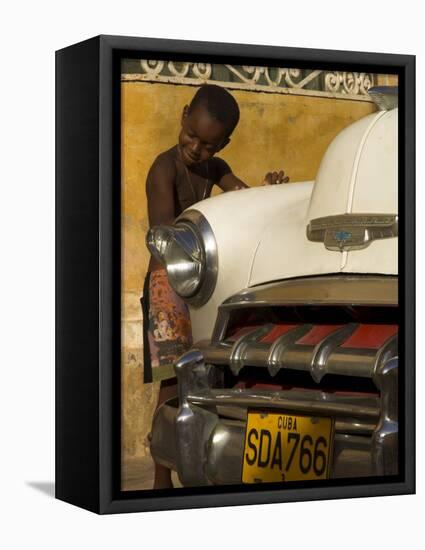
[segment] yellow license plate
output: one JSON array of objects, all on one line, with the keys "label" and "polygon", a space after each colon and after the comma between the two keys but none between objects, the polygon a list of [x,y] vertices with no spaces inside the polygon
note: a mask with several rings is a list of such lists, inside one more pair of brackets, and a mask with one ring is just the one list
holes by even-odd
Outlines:
[{"label": "yellow license plate", "polygon": [[251,483],[324,479],[329,478],[330,461],[332,456],[333,436],[333,423],[332,418],[303,416],[283,413],[253,411],[249,411],[246,431],[243,464],[242,483]]}]

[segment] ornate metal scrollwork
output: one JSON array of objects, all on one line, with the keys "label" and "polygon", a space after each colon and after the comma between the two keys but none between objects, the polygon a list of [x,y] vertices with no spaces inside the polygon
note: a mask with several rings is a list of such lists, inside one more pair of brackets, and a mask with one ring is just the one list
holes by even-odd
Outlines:
[{"label": "ornate metal scrollwork", "polygon": [[242,66],[243,73],[237,68],[231,65],[225,65],[226,68],[234,75],[238,77],[241,82],[248,84],[255,85],[258,81],[266,69],[263,67],[246,66]]},{"label": "ornate metal scrollwork", "polygon": [[341,93],[349,95],[363,95],[367,94],[368,89],[374,85],[374,76],[369,73],[343,72],[330,72],[325,74],[325,91],[328,91],[336,93]]},{"label": "ornate metal scrollwork", "polygon": [[159,75],[163,69],[165,65],[165,61],[147,60],[141,60],[140,63],[141,63],[141,67],[145,73],[145,74],[155,78],[155,77]]},{"label": "ornate metal scrollwork", "polygon": [[190,64],[187,62],[181,63],[182,67],[180,69],[178,68],[176,63],[172,62],[168,62],[168,68],[171,74],[178,77],[186,77],[188,73],[190,68]]},{"label": "ornate metal scrollwork", "polygon": [[198,63],[193,65],[193,71],[194,75],[200,79],[205,80],[207,80],[211,78],[212,71],[212,67],[211,64]]},{"label": "ornate metal scrollwork", "polygon": [[276,93],[299,93],[307,95],[346,97],[352,99],[369,100],[368,91],[375,83],[375,75],[368,73],[307,70],[296,68],[264,67],[245,65],[241,66],[229,65],[217,65],[202,63],[150,60],[140,60],[141,73],[127,73],[122,75],[122,81],[149,81],[191,85],[199,85],[205,82],[216,82],[228,88]]}]

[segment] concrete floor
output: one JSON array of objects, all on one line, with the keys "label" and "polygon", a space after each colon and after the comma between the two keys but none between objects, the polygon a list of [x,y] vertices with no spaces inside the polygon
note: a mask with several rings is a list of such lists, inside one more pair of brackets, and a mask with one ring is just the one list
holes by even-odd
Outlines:
[{"label": "concrete floor", "polygon": [[[148,455],[143,457],[127,459],[123,465],[122,474],[122,489],[123,491],[152,489],[154,477],[154,464],[150,455]],[[181,484],[178,479],[176,472],[172,472],[172,478],[174,487],[181,487]]]}]

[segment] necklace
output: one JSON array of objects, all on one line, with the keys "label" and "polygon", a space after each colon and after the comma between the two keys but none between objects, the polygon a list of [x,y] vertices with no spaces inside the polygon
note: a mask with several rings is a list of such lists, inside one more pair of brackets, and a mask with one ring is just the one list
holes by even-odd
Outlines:
[{"label": "necklace", "polygon": [[[179,155],[185,170],[186,179],[190,186],[195,203],[199,201],[196,194],[189,171],[185,163],[183,162],[181,150],[180,146],[178,146]],[[201,201],[205,199],[206,198],[206,194],[209,186],[209,163],[210,162],[206,161],[206,169],[207,175],[206,182],[202,196]]]}]

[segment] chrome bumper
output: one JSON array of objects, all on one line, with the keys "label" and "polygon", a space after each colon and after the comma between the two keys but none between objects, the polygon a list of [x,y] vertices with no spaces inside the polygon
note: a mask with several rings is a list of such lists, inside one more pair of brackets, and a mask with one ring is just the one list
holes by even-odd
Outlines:
[{"label": "chrome bumper", "polygon": [[[397,417],[388,394],[397,388],[397,360],[391,360],[386,364],[384,372],[380,373],[382,398],[330,396],[319,391],[310,393],[282,391],[276,392],[265,391],[213,389],[214,367],[205,364],[202,353],[192,350],[181,358],[175,367],[179,385],[179,407],[173,406],[171,402],[163,404],[157,411],[154,418],[151,439],[151,453],[155,461],[177,471],[181,483],[186,486],[241,484],[246,422],[246,411],[250,408],[284,409],[303,414],[325,414],[335,419],[335,438],[331,474],[333,478],[397,474]],[[227,418],[223,412],[226,408],[233,410],[232,418]]]}]

